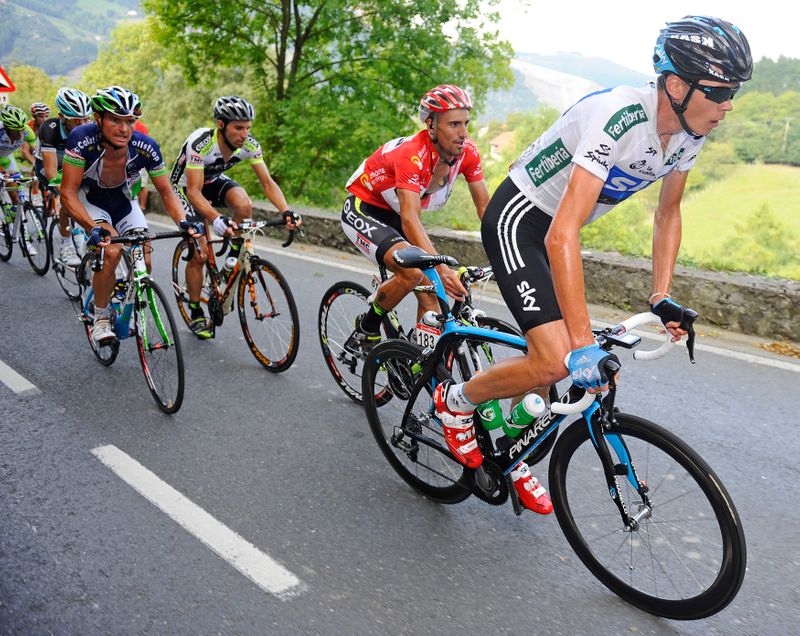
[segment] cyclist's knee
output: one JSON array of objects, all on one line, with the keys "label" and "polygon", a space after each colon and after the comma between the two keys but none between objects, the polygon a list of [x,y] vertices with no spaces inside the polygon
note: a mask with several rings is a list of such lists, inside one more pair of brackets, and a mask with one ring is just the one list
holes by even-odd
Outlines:
[{"label": "cyclist's knee", "polygon": [[396,283],[407,293],[412,292],[415,287],[420,284],[423,277],[422,271],[418,269],[413,269],[401,268],[395,272],[395,278],[398,282]]},{"label": "cyclist's knee", "polygon": [[234,217],[237,222],[240,222],[246,219],[252,218],[253,207],[252,202],[248,199],[242,201],[238,201],[233,207]]}]

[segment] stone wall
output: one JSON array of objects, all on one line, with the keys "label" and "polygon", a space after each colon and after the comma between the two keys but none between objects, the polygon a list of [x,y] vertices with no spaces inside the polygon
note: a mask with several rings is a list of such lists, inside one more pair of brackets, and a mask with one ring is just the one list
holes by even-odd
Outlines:
[{"label": "stone wall", "polygon": [[[698,311],[702,322],[742,333],[777,340],[800,342],[800,282],[741,274],[704,271],[677,266],[675,271],[671,293],[680,302]],[[614,253],[584,252],[584,269],[588,301],[593,304],[608,305],[632,311],[644,310],[651,291],[651,269],[649,260],[622,256]],[[297,208],[303,214],[305,237],[295,239],[310,244],[358,252],[340,230],[339,215],[328,211]],[[463,263],[472,264],[486,263],[487,259],[477,233],[450,231],[433,228],[428,231],[439,252],[453,256]],[[276,212],[263,204],[255,203],[254,218],[275,218]],[[159,197],[151,192],[150,208],[162,212]],[[273,230],[272,235],[278,238],[285,235],[284,230]]]}]

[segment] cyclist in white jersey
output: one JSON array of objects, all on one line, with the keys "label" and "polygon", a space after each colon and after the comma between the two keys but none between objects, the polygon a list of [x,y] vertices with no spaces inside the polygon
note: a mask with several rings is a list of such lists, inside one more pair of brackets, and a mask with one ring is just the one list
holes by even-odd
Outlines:
[{"label": "cyclist in white jersey", "polygon": [[[568,110],[511,165],[509,175],[494,194],[482,219],[482,238],[504,299],[526,335],[528,354],[499,363],[463,384],[440,385],[434,398],[450,449],[467,467],[479,467],[483,459],[474,437],[471,417],[476,405],[493,398],[510,398],[535,390],[546,397],[549,386],[569,375],[577,386],[594,393],[605,389],[608,381],[605,364],[611,356],[594,343],[586,303],[579,235],[582,226],[600,217],[632,194],[663,178],[654,224],[651,310],[659,316],[675,341],[687,333],[689,310],[669,298],[669,291],[681,237],[680,205],[688,174],[707,135],[733,110],[731,100],[742,83],[752,76],[752,59],[748,42],[738,28],[723,20],[696,15],[666,25],[658,37],[653,58],[658,81],[642,88],[621,87],[588,95]],[[543,487],[535,486],[539,496],[519,496],[524,506],[547,515],[553,508]],[[521,463],[513,472],[529,470]]]},{"label": "cyclist in white jersey", "polygon": [[[216,233],[233,235],[237,223],[252,217],[252,202],[245,189],[234,180],[223,173],[238,163],[251,165],[262,187],[264,194],[283,216],[289,229],[296,229],[302,222],[298,214],[290,210],[281,189],[271,176],[264,161],[261,146],[250,133],[256,110],[247,100],[236,96],[219,97],[214,106],[213,115],[216,123],[214,128],[200,128],[191,133],[181,148],[170,177],[174,190],[181,199],[188,218],[198,221],[204,219],[211,223]],[[199,240],[200,248],[185,269],[191,321],[191,330],[200,339],[213,338],[214,332],[208,326],[200,302],[207,243],[205,237]],[[238,256],[242,245],[242,238],[233,238],[229,255]],[[228,207],[233,213],[233,220],[216,212],[218,207]]]}]

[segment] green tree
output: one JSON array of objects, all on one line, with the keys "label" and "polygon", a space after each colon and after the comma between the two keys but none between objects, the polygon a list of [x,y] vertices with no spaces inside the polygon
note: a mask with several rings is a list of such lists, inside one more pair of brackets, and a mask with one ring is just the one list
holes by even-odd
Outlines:
[{"label": "green tree", "polygon": [[163,79],[165,70],[169,65],[166,51],[152,36],[150,25],[146,22],[122,23],[113,32],[108,42],[102,46],[95,60],[84,69],[80,87],[90,95],[98,88],[111,85],[120,85],[134,91],[142,98],[148,98],[156,92],[156,88]]},{"label": "green tree", "polygon": [[17,90],[9,95],[9,103],[21,108],[29,114],[30,104],[34,102],[43,102],[49,104],[52,110],[55,106],[55,94],[60,84],[52,80],[42,69],[28,65],[12,65],[6,69]]},{"label": "green tree", "polygon": [[[511,47],[496,34],[497,0],[405,0],[401,2],[328,0],[311,3],[252,0],[224,0],[214,3],[199,3],[182,0],[146,0],[145,8],[157,17],[157,36],[194,82],[203,83],[222,66],[247,70],[250,87],[257,90],[258,117],[253,133],[271,151],[270,168],[293,198],[300,196],[315,202],[331,203],[341,197],[344,182],[363,158],[388,138],[414,131],[413,119],[419,97],[430,86],[444,82],[464,84],[480,102],[489,89],[509,84]],[[208,67],[211,58],[217,66]]]}]

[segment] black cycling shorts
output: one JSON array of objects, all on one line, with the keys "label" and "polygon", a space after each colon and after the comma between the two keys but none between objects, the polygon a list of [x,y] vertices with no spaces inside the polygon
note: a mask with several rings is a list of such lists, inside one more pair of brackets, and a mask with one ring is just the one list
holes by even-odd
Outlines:
[{"label": "black cycling shorts", "polygon": [[407,240],[402,231],[402,225],[400,215],[392,210],[380,208],[357,199],[354,195],[350,195],[344,202],[341,217],[341,225],[346,235],[359,251],[376,264],[383,265],[386,252],[395,244]]},{"label": "black cycling shorts", "polygon": [[552,277],[544,241],[552,219],[548,214],[538,208],[522,194],[508,176],[494,193],[484,213],[481,228],[482,241],[504,300],[523,332],[540,325],[562,319],[552,281]]},{"label": "black cycling shorts", "polygon": [[[227,207],[225,200],[227,193],[234,188],[238,187],[242,187],[238,182],[224,175],[220,175],[217,179],[203,185],[201,192],[202,196],[209,201],[212,206],[216,208],[223,208]],[[187,219],[192,222],[202,222],[202,218],[196,214],[187,197],[184,188],[177,185],[173,185],[173,189],[178,195],[182,202]]]}]

